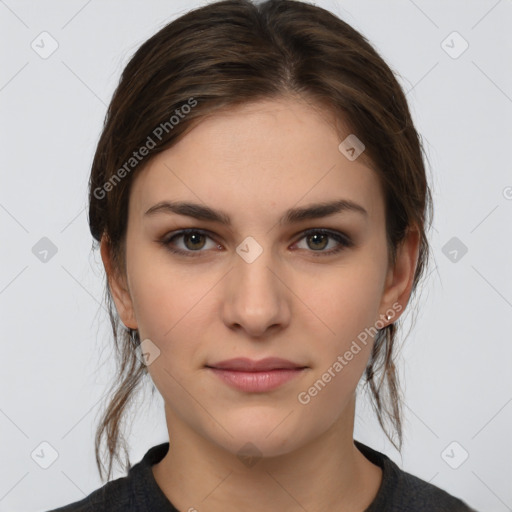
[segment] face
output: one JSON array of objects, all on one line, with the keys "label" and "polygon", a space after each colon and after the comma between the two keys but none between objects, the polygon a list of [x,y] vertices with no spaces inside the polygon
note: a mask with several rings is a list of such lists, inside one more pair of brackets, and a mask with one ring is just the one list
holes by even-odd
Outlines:
[{"label": "face", "polygon": [[[282,455],[305,445],[330,431],[349,427],[356,386],[367,364],[376,328],[383,328],[386,311],[395,322],[407,301],[415,260],[415,251],[406,253],[398,273],[388,265],[385,230],[384,199],[376,174],[359,159],[349,160],[338,148],[342,138],[322,112],[297,99],[265,100],[217,114],[204,120],[172,147],[153,158],[136,177],[131,188],[126,245],[126,280],[113,282],[115,304],[125,325],[137,329],[150,354],[148,371],[165,402],[170,437],[174,428],[184,430],[235,454],[249,441],[265,456]],[[283,358],[294,367],[286,369],[276,363],[265,372],[243,372],[232,363],[219,371],[220,362],[238,358],[252,359]],[[338,203],[342,200],[356,206],[313,211],[314,206]],[[192,203],[198,206],[177,208],[178,203]]]}]

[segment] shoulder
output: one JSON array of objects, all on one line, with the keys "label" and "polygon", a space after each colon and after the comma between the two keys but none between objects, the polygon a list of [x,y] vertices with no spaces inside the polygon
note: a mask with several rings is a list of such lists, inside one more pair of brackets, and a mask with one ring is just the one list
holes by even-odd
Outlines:
[{"label": "shoulder", "polygon": [[381,467],[383,474],[382,482],[376,497],[370,506],[365,512],[380,512],[388,510],[395,512],[408,512],[412,510],[416,512],[477,512],[460,499],[450,494],[446,491],[418,477],[399,468],[397,464],[386,455],[371,448],[355,440],[356,447],[373,463]]},{"label": "shoulder", "polygon": [[394,499],[397,505],[397,510],[404,510],[447,512],[477,512],[460,499],[450,494],[446,491],[403,470],[398,469],[399,473],[396,486]]},{"label": "shoulder", "polygon": [[162,459],[168,451],[169,443],[167,442],[150,448],[139,462],[130,468],[126,476],[110,481],[81,500],[46,512],[126,512],[140,510],[174,510],[158,486],[152,474],[151,467]]},{"label": "shoulder", "polygon": [[135,510],[130,486],[127,477],[123,477],[112,481],[108,482],[102,487],[96,490],[81,500],[47,512],[116,512]]}]

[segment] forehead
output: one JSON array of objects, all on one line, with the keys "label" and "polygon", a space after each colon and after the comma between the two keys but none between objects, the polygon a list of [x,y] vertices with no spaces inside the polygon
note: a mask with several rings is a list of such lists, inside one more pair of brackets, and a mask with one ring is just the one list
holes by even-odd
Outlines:
[{"label": "forehead", "polygon": [[368,166],[368,159],[358,158],[352,161],[339,149],[340,142],[351,133],[326,110],[304,101],[288,99],[264,100],[219,111],[202,119],[172,147],[156,155],[134,179],[131,194],[131,208],[143,212],[157,202],[167,200],[193,200],[241,216],[264,218],[271,212],[279,213],[290,207],[310,203],[344,198],[358,202],[373,216],[382,215],[384,206],[381,187],[375,171]]}]

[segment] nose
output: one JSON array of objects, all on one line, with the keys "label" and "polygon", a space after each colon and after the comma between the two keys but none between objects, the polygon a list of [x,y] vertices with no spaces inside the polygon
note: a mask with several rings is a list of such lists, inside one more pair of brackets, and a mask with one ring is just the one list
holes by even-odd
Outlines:
[{"label": "nose", "polygon": [[234,259],[234,268],[227,274],[224,285],[224,296],[222,311],[224,323],[231,329],[244,330],[248,336],[255,338],[264,338],[270,333],[284,328],[289,324],[291,315],[290,301],[291,293],[285,284],[286,279],[277,262],[272,259],[271,251],[265,250],[253,261],[244,259],[237,254]]}]

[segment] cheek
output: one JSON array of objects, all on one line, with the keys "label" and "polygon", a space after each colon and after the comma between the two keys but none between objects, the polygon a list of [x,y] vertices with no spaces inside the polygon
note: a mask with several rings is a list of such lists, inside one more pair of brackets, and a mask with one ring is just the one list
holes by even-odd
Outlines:
[{"label": "cheek", "polygon": [[349,400],[366,368],[377,331],[373,328],[379,316],[380,295],[382,291],[382,270],[362,255],[355,263],[334,269],[329,278],[318,279],[306,303],[318,317],[313,316],[302,328],[313,337],[313,325],[323,333],[317,332],[315,344],[318,350],[315,350],[314,368],[301,391],[302,400],[298,397],[300,404],[308,403],[311,411],[321,412],[321,408],[336,404],[331,411],[333,419],[343,407],[344,402]]},{"label": "cheek", "polygon": [[129,269],[131,295],[140,333],[146,337],[158,339],[165,343],[166,338],[171,338],[180,325],[187,322],[190,314],[199,303],[208,290],[209,278],[199,279],[176,266],[171,265],[168,258],[163,250],[156,255],[154,250],[146,250],[133,251]]},{"label": "cheek", "polygon": [[205,333],[212,324],[213,309],[211,302],[218,276],[213,275],[206,267],[200,276],[197,269],[188,271],[185,267],[171,266],[167,258],[148,254],[142,251],[132,256],[132,264],[130,284],[135,312],[141,340],[149,339],[159,349],[159,358],[149,366],[149,371],[156,385],[162,392],[171,390],[175,397],[182,393],[171,375],[183,383],[193,380],[198,367],[203,365]]},{"label": "cheek", "polygon": [[382,290],[382,278],[379,269],[370,266],[361,258],[357,264],[335,269],[327,276],[317,280],[308,298],[305,302],[318,317],[317,322],[325,334],[322,338],[330,344],[337,345],[337,348],[342,348],[346,343],[355,338],[366,328],[372,327],[379,316],[379,308]]},{"label": "cheek", "polygon": [[[158,355],[148,367],[149,374],[155,385],[168,403],[183,404],[190,398],[185,390],[193,387],[200,360],[201,340],[204,339],[206,307],[207,301],[208,281],[195,280],[185,274],[174,271],[170,272],[170,265],[138,265],[139,270],[132,273],[132,295],[141,341],[148,339],[157,347],[150,346]],[[138,261],[133,258],[134,268]]]},{"label": "cheek", "polygon": [[[311,321],[324,333],[315,335],[314,365],[309,377],[299,391],[297,398],[298,403],[307,408],[312,416],[321,417],[328,422],[335,421],[351,399],[368,363],[376,332],[371,328],[378,317],[378,276],[368,271],[368,267],[360,270],[353,267],[340,272],[329,282],[323,282],[318,285],[308,304],[323,322],[319,322],[315,317]],[[312,322],[302,328],[312,334],[308,337],[313,337]]]}]

